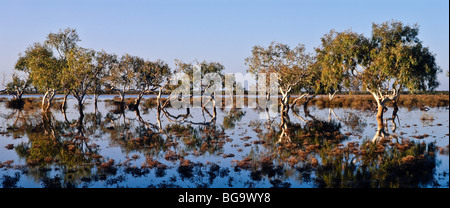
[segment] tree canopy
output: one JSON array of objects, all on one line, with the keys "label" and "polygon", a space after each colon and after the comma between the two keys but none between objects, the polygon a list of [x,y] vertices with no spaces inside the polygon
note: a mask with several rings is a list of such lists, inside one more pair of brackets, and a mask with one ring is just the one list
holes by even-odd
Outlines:
[{"label": "tree canopy", "polygon": [[[249,57],[245,61],[248,66],[247,72],[257,76],[266,77],[265,82],[269,83],[271,73],[278,83],[278,90],[268,93],[272,89],[266,88],[266,95],[281,93],[283,97],[283,105],[287,105],[292,92],[332,93],[342,89],[355,90],[366,90],[373,95],[379,106],[384,107],[384,102],[397,100],[400,91],[407,90],[411,92],[429,90],[433,90],[439,85],[436,75],[442,71],[437,65],[434,54],[419,39],[419,27],[415,25],[406,25],[398,21],[391,21],[372,25],[372,32],[369,37],[349,30],[339,32],[332,30],[321,38],[321,45],[315,49],[315,54],[307,53],[304,45],[299,44],[293,48],[285,44],[273,42],[268,47],[254,46]],[[45,93],[44,99],[50,104],[56,91],[72,94],[81,101],[86,93],[93,93],[97,96],[103,92],[102,88],[118,91],[123,104],[125,94],[131,90],[139,92],[138,102],[143,95],[165,86],[171,78],[172,74],[168,64],[161,60],[152,61],[136,56],[125,54],[121,56],[82,48],[77,45],[80,39],[75,29],[68,28],[55,33],[50,33],[43,43],[33,43],[24,53],[20,54],[15,69],[30,75],[25,81],[16,75],[8,86],[11,91],[21,86],[24,90],[31,85],[37,88],[40,92]],[[212,86],[211,82],[219,77],[223,80],[225,67],[221,63],[208,61],[189,63],[175,60],[175,72],[184,72],[190,79],[190,90],[203,93]],[[222,86],[213,88],[220,91],[227,87]],[[205,76],[210,73],[218,73],[215,77]],[[200,66],[199,72],[194,66]]]},{"label": "tree canopy", "polygon": [[341,83],[348,88],[353,79],[359,80],[363,88],[372,94],[380,106],[384,106],[385,102],[396,99],[399,95],[399,91],[406,89],[412,92],[420,90],[433,90],[438,86],[437,75],[441,70],[436,64],[434,55],[427,49],[418,38],[419,30],[418,25],[410,26],[397,21],[392,21],[379,24],[373,24],[371,37],[365,37],[364,35],[355,33],[351,31],[337,32],[332,30],[321,39],[322,43],[320,47],[316,49],[317,55],[317,62],[321,71],[321,82],[332,88],[336,88]]},{"label": "tree canopy", "polygon": [[292,49],[288,45],[274,42],[273,42],[266,48],[259,46],[254,46],[252,50],[252,56],[246,59],[246,62],[249,67],[248,72],[257,76],[259,73],[268,74],[272,73],[277,74],[277,78],[279,85],[279,89],[282,94],[289,93],[295,88],[299,90],[306,88],[313,80],[309,78],[312,74],[312,65],[314,60],[314,56],[306,52],[305,46],[301,44]]}]

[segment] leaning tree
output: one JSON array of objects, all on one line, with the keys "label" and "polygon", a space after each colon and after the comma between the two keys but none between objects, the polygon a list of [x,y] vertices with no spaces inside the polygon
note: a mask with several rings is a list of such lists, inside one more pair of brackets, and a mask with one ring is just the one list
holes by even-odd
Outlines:
[{"label": "leaning tree", "polygon": [[377,118],[382,118],[386,102],[391,101],[396,105],[401,91],[406,89],[412,92],[419,90],[433,90],[438,86],[437,75],[441,70],[436,64],[434,54],[426,47],[422,43],[418,37],[419,29],[417,25],[409,26],[397,21],[392,21],[379,24],[373,24],[371,37],[369,38],[351,31],[338,32],[332,31],[321,38],[322,43],[320,47],[316,49],[317,55],[317,61],[320,66],[321,74],[321,82],[326,83],[330,86],[337,86],[342,83],[344,87],[349,88],[351,82],[356,79],[362,84],[362,88],[372,94],[377,103],[378,109]]}]

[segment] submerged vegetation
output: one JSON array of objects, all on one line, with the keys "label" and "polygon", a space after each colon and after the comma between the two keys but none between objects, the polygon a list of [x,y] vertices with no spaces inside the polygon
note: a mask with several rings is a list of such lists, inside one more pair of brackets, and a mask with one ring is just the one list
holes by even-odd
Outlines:
[{"label": "submerged vegetation", "polygon": [[[298,122],[291,120],[285,128],[277,122],[266,120],[248,120],[246,116],[258,115],[259,109],[219,109],[217,113],[220,117],[217,123],[206,124],[188,116],[185,120],[169,121],[175,116],[185,114],[183,110],[172,108],[166,108],[167,114],[160,113],[154,108],[148,109],[146,113],[142,114],[134,109],[117,111],[114,101],[100,100],[100,109],[96,115],[92,113],[83,113],[81,126],[77,111],[69,109],[65,112],[70,115],[66,121],[62,113],[41,114],[39,100],[35,100],[34,108],[26,109],[5,108],[12,114],[2,118],[9,124],[6,129],[1,128],[3,137],[14,139],[1,151],[13,151],[21,160],[1,160],[0,168],[2,187],[23,187],[24,175],[30,176],[43,187],[96,187],[101,186],[186,187],[185,182],[195,187],[214,187],[218,185],[230,187],[294,187],[307,185],[313,187],[412,187],[447,186],[436,179],[447,173],[436,170],[442,157],[448,157],[448,146],[437,146],[430,135],[419,138],[414,134],[387,132],[376,142],[372,142],[371,136],[367,134],[367,127],[361,127],[363,121],[352,110],[345,114],[336,112],[342,119],[323,120],[320,115],[304,115],[305,121]],[[202,109],[191,109],[193,114],[202,113]],[[290,117],[300,116],[301,112],[291,112]],[[110,154],[118,149],[122,154]],[[429,118],[432,112],[422,114]],[[418,116],[415,120],[419,122],[423,116]],[[360,128],[364,130],[347,131]],[[443,125],[434,125],[439,128]]]}]

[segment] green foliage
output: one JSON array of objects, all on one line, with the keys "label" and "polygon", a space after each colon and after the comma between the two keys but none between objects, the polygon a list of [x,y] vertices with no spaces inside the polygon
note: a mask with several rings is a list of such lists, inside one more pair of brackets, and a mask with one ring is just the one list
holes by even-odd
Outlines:
[{"label": "green foliage", "polygon": [[136,69],[136,74],[135,78],[136,88],[142,91],[156,90],[157,87],[162,87],[163,83],[167,83],[167,82],[171,75],[171,71],[167,63],[161,60],[154,61],[156,62],[148,61],[143,61],[140,67]]},{"label": "green foliage", "polygon": [[83,99],[88,90],[92,85],[96,75],[95,71],[95,67],[93,62],[95,51],[76,47],[67,52],[66,59],[67,67],[63,68],[61,76],[61,82],[65,84],[65,88],[73,93],[73,94],[79,101]]},{"label": "green foliage", "polygon": [[112,66],[112,70],[110,72],[109,80],[108,80],[112,87],[118,89],[126,89],[123,91],[125,91],[129,90],[132,86],[133,82],[133,78],[135,77],[135,73],[138,69],[142,63],[142,61],[139,57],[128,55],[130,54],[125,54]]},{"label": "green foliage", "polygon": [[24,55],[20,57],[16,65],[16,68],[30,70],[30,77],[34,86],[38,88],[41,91],[45,91],[49,89],[55,89],[59,87],[59,76],[61,72],[61,63],[53,55],[52,51],[46,46],[39,43],[35,43],[26,50]]},{"label": "green foliage", "polygon": [[[26,50],[24,55],[20,56],[16,64],[15,68],[20,71],[29,72],[33,85],[43,92],[52,89],[60,89],[67,86],[65,83],[61,82],[61,77],[62,73],[67,66],[66,56],[76,47],[76,44],[79,40],[78,35],[74,29],[67,28],[63,31],[60,30],[59,33],[50,33],[47,38],[44,44],[39,43],[35,43]],[[56,51],[59,55],[59,57],[54,57],[53,51]]]},{"label": "green foliage", "polygon": [[306,52],[305,46],[301,44],[292,49],[288,45],[273,42],[266,48],[259,46],[254,46],[252,50],[252,56],[246,59],[246,63],[249,67],[248,72],[254,75],[258,75],[260,73],[265,73],[267,78],[269,73],[276,73],[278,76],[279,88],[284,92],[289,92],[293,89],[299,90],[308,88],[315,80],[311,79],[314,74],[312,65],[314,60],[314,57]]},{"label": "green foliage", "polygon": [[[223,72],[225,68],[221,63],[217,62],[211,62],[203,61],[201,62],[195,61],[195,63],[185,63],[179,60],[175,60],[175,64],[176,68],[174,70],[175,73],[182,73],[186,74],[189,78],[191,82],[190,87],[191,85],[191,90],[193,90],[194,86],[198,86],[203,91],[210,83],[203,82],[202,80],[205,76],[207,74],[211,73],[215,73],[219,75],[222,79],[223,80],[225,76]],[[198,80],[194,80],[194,66],[196,65],[200,66],[200,73],[201,74],[195,75],[201,79]],[[173,86],[168,86],[172,89],[174,89],[180,85],[174,85],[176,86],[171,85]]]},{"label": "green foliage", "polygon": [[351,32],[352,31],[338,32],[332,30],[321,38],[322,45],[316,49],[317,59],[315,66],[320,72],[320,80],[317,87],[321,87],[326,92],[331,92],[339,89],[343,87],[349,88],[354,77],[352,72],[356,70],[358,63],[358,58],[362,58],[360,54],[364,54],[367,48],[368,41],[361,35]]},{"label": "green foliage", "polygon": [[28,77],[24,79],[20,78],[15,72],[12,76],[12,80],[8,83],[6,85],[6,89],[5,89],[8,94],[13,95],[14,99],[16,99],[21,100],[22,98],[23,93],[27,90],[28,90],[31,84],[31,79]]},{"label": "green foliage", "polygon": [[61,30],[60,29],[58,33],[51,33],[47,36],[47,40],[43,43],[51,48],[55,50],[56,50],[60,57],[60,59],[65,59],[67,55],[69,52],[77,47],[77,42],[81,41],[80,40],[78,35],[75,29],[67,28],[63,31]]},{"label": "green foliage", "polygon": [[225,68],[221,63],[217,62],[210,62],[204,61],[200,62],[196,61],[195,64],[191,63],[185,63],[179,60],[175,60],[176,69],[175,70],[176,73],[184,73],[188,75],[191,80],[193,79],[193,75],[194,65],[199,65],[201,68],[201,76],[203,76],[209,73],[217,73],[221,76],[223,76],[223,71]]},{"label": "green foliage", "polygon": [[328,89],[337,89],[342,82],[343,87],[349,88],[352,80],[356,79],[361,81],[363,88],[371,92],[384,93],[390,90],[397,90],[407,89],[412,92],[419,90],[433,90],[438,86],[437,75],[441,70],[436,64],[434,54],[431,53],[427,47],[424,47],[418,37],[418,25],[411,26],[405,25],[401,22],[393,21],[380,24],[373,24],[372,31],[372,36],[369,38],[362,35],[349,31],[339,32],[331,31],[322,38],[322,45],[316,49],[318,66],[321,70],[321,81]]}]

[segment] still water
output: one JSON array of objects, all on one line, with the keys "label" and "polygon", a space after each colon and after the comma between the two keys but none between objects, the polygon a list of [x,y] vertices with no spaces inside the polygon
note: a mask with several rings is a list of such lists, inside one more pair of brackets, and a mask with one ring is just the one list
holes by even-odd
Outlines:
[{"label": "still water", "polygon": [[104,96],[99,99],[98,112],[94,112],[92,97],[86,100],[81,118],[74,99],[69,97],[68,107],[65,114],[53,107],[50,113],[42,114],[39,106],[20,110],[8,108],[6,101],[0,102],[0,187],[144,187],[218,187],[223,188],[258,187],[289,187],[293,188],[340,187],[449,187],[449,108],[433,108],[427,110],[400,108],[396,119],[390,120],[392,108],[385,113],[386,123],[383,137],[376,142],[372,141],[377,134],[378,126],[374,112],[344,108],[322,109],[312,106],[305,111],[301,105],[290,111],[287,126],[281,125],[281,117],[265,117],[265,109],[211,109],[192,108],[188,110],[169,108],[158,112],[155,106],[141,106],[139,111],[121,110],[111,102],[112,96]]}]

